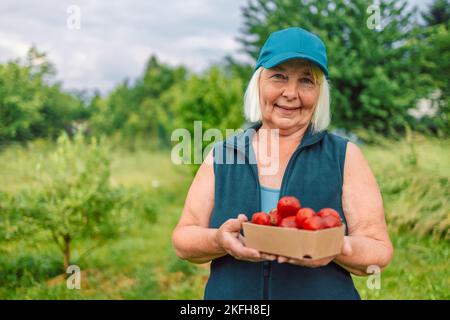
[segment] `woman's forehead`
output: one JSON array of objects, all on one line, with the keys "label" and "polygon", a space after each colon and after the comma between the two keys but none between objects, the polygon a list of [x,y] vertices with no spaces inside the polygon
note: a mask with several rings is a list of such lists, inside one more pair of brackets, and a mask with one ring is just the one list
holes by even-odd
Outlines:
[{"label": "woman's forehead", "polygon": [[310,72],[311,64],[309,61],[301,59],[291,59],[271,68],[270,69],[270,70],[279,71],[299,71]]}]

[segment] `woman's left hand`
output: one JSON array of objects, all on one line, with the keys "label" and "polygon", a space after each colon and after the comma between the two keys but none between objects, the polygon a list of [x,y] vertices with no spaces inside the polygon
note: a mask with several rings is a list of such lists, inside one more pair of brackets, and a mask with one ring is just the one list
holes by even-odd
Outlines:
[{"label": "woman's left hand", "polygon": [[[296,259],[283,256],[278,256],[277,261],[280,263],[288,263],[306,267],[315,268],[325,266],[335,259],[339,255],[336,255],[317,260],[301,259]],[[352,251],[351,245],[347,235],[345,236],[340,256],[341,255],[347,256],[351,255]]]}]

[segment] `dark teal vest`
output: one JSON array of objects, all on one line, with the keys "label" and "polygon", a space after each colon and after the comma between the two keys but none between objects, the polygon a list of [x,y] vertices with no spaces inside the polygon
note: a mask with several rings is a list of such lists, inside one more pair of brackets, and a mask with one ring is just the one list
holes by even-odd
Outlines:
[{"label": "dark teal vest", "polygon": [[[205,290],[204,299],[360,299],[349,272],[332,262],[327,266],[316,268],[309,268],[283,263],[265,261],[257,263],[237,260],[229,255],[211,261],[210,274]],[[300,199],[302,206],[311,208],[317,211],[325,207],[331,207],[338,211],[345,223],[341,202],[344,164],[347,140],[324,131],[312,135],[311,125],[306,132],[304,137],[289,161],[284,175],[279,196],[292,195]],[[251,144],[252,130],[246,130],[245,132],[231,137],[224,141],[216,144],[214,148],[215,204],[210,223],[210,228],[217,228],[230,218],[234,218],[240,213],[244,213],[250,218],[254,212],[260,211],[260,187],[257,169]],[[259,123],[250,128],[258,130],[261,124]]]}]

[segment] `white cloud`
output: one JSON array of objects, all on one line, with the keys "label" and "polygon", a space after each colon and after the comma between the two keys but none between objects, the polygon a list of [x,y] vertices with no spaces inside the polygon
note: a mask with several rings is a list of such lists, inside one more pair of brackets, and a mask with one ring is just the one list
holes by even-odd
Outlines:
[{"label": "white cloud", "polygon": [[28,43],[22,39],[19,35],[0,32],[0,56],[23,57],[26,53],[29,47]]},{"label": "white cloud", "polygon": [[[247,0],[232,1],[224,0],[195,0],[183,1],[175,0],[153,1],[139,0],[121,1],[57,0],[42,0],[38,2],[28,2],[17,0],[1,0],[0,8],[0,61],[22,57],[33,43],[42,51],[47,52],[51,61],[55,63],[58,73],[57,78],[63,81],[64,87],[71,89],[98,88],[104,92],[126,78],[134,78],[141,74],[147,60],[151,54],[156,54],[162,62],[173,64],[184,64],[198,72],[227,54],[236,54],[239,46],[235,39],[241,24],[239,7]],[[78,5],[81,10],[81,30],[69,30],[66,25],[68,16],[67,9],[71,5]]]},{"label": "white cloud", "polygon": [[[156,54],[161,61],[175,65],[184,64],[196,71],[200,71],[213,62],[217,62],[228,53],[243,60],[250,61],[247,57],[238,51],[240,47],[235,39],[242,24],[240,7],[246,4],[247,0],[112,0],[108,1],[70,0],[45,0],[35,1],[13,0],[1,0],[0,5],[0,62],[23,57],[29,47],[34,44],[42,51],[46,51],[51,61],[55,63],[58,73],[58,79],[63,81],[64,87],[72,89],[97,88],[104,92],[126,78],[133,79],[141,74],[147,60],[151,54]],[[71,5],[78,5],[81,10],[81,30],[68,30],[66,23],[68,15],[67,8]],[[410,5],[417,4],[423,9],[432,0],[411,0]]]}]

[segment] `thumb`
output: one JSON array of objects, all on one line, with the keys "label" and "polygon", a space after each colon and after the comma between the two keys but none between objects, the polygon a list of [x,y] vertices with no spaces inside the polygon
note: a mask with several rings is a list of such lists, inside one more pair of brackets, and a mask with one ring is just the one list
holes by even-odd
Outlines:
[{"label": "thumb", "polygon": [[346,256],[350,256],[352,253],[352,247],[348,236],[345,236],[342,248],[342,255]]},{"label": "thumb", "polygon": [[248,217],[244,214],[243,215],[242,213],[238,215],[237,219],[241,221],[239,222],[244,222],[248,221]]},{"label": "thumb", "polygon": [[242,227],[242,223],[248,220],[246,216],[244,214],[240,214],[237,218],[231,219],[230,219],[225,223],[226,229],[227,231],[232,232],[236,232],[240,231]]}]

